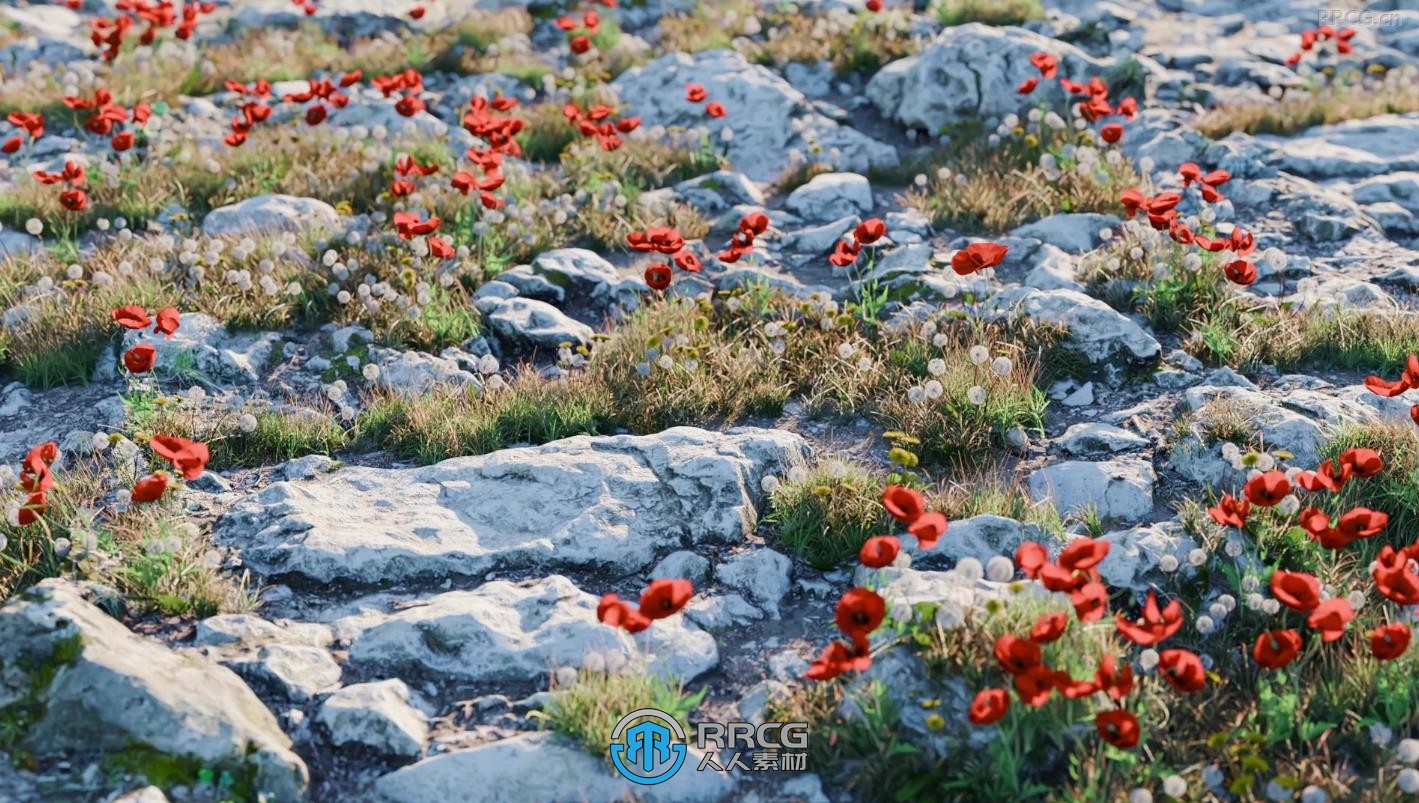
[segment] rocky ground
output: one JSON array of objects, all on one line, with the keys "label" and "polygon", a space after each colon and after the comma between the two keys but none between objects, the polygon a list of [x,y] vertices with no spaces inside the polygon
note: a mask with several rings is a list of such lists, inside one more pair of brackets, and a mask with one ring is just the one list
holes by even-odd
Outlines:
[{"label": "rocky ground", "polygon": [[[1384,544],[1406,546],[1418,508],[1412,390],[1387,398],[1365,388],[1365,376],[1395,377],[1419,344],[1419,4],[1196,0],[896,3],[624,2],[619,6],[268,0],[192,5],[13,2],[0,9],[0,102],[18,146],[0,156],[0,461],[6,468],[0,582],[0,799],[127,801],[857,800],[974,799],[1392,800],[1419,789],[1412,657],[1379,666],[1366,648],[1368,628],[1413,616],[1372,591],[1370,559],[1319,550],[1293,521],[1297,496],[1241,529],[1215,525],[1204,510],[1260,472],[1312,469],[1351,445],[1377,448],[1388,473],[1342,499],[1388,513]],[[1088,536],[1111,545],[1099,568],[1111,611],[1135,612],[1148,592],[1183,601],[1188,624],[1176,638],[1211,669],[1209,690],[1182,703],[1158,681],[1158,652],[1114,643],[1108,616],[1059,665],[1111,651],[1139,674],[1143,746],[1105,749],[1090,724],[1099,700],[1060,701],[982,729],[967,721],[974,694],[1001,681],[990,647],[1003,628],[1051,603],[1007,561],[1026,540],[1058,548]],[[679,703],[686,722],[807,718],[816,735],[806,772],[684,772],[658,788],[628,784],[594,747],[624,712]],[[1273,568],[1308,570],[1360,611],[1342,643],[1285,674],[1258,673],[1250,644],[1279,615],[1265,581]],[[803,676],[834,635],[835,605],[851,586],[872,586],[889,603],[868,670],[817,683]],[[904,555],[880,571],[857,565],[866,537],[900,530],[877,502],[887,484],[919,486],[950,529],[930,550],[904,535]],[[1178,219],[1199,235],[1254,234],[1255,251],[1232,256],[1169,240],[1119,200],[1124,189],[1181,193]],[[695,592],[685,609],[636,634],[598,621],[603,594],[633,601],[655,579],[689,579]],[[155,434],[207,442],[207,470],[139,503],[134,483],[167,465],[148,445]],[[669,289],[651,289],[653,255],[627,248],[628,234],[675,225],[703,270],[673,262]],[[28,522],[21,459],[47,440],[58,444],[47,510]],[[1105,80],[1112,113],[1094,122],[1030,58],[1050,53],[1062,78]],[[179,310],[176,333],[119,328],[112,309]],[[61,101],[106,89],[122,114],[107,129]],[[981,240],[1010,248],[998,266],[962,275],[952,257]],[[1187,162],[1231,174],[1212,202],[1178,175]],[[828,256],[875,218],[886,233],[842,266]],[[1298,43],[1345,4],[1354,38]],[[111,61],[89,35],[139,15]],[[757,211],[768,224],[737,261],[723,252]],[[416,67],[419,84],[385,93],[373,79]],[[1247,286],[1223,277],[1235,257],[1258,273]],[[293,98],[324,78],[341,101]],[[410,234],[398,221],[409,212],[443,226]],[[152,371],[123,361],[145,343],[155,350]],[[498,186],[460,193],[456,170]],[[271,116],[233,126],[253,100]],[[523,119],[512,149],[496,127]],[[1124,95],[1137,100],[1136,117],[1113,114]],[[439,172],[401,169],[404,154]]]}]

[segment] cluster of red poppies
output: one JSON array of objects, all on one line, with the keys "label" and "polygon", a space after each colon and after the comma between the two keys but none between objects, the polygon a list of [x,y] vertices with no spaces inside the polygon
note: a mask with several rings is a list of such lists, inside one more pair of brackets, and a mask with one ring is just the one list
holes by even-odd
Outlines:
[{"label": "cluster of red poppies", "polygon": [[[133,127],[141,129],[151,117],[152,109],[146,102],[138,103],[130,110],[114,102],[112,93],[100,87],[92,98],[69,96],[63,98],[64,105],[73,110],[93,110],[84,123],[85,129],[98,136],[111,137],[110,142],[113,150],[120,152],[130,149],[135,143],[136,136]],[[130,122],[132,127],[124,128]]]},{"label": "cluster of red poppies", "polygon": [[[1419,355],[1411,354],[1407,357],[1406,366],[1399,379],[1392,381],[1385,380],[1375,375],[1367,376],[1364,382],[1366,388],[1371,392],[1377,395],[1388,398],[1395,397],[1411,389],[1419,388]],[[1411,405],[1410,412],[1411,419],[1419,425],[1419,404]]]},{"label": "cluster of red poppies", "polygon": [[308,16],[314,15],[318,9],[317,0],[291,0],[292,4],[300,9]]},{"label": "cluster of red poppies", "polygon": [[1304,30],[1300,35],[1300,44],[1301,50],[1290,55],[1285,61],[1286,65],[1294,67],[1299,64],[1303,57],[1303,52],[1313,51],[1318,43],[1334,41],[1337,54],[1344,55],[1353,52],[1353,46],[1350,41],[1357,32],[1355,28],[1349,27],[1338,30],[1329,25],[1322,25],[1318,28]]},{"label": "cluster of red poppies", "polygon": [[[839,629],[848,637],[849,641],[834,640],[805,671],[805,677],[812,680],[829,680],[849,671],[863,671],[871,667],[870,634],[880,626],[886,616],[886,602],[880,595],[868,588],[856,587],[846,592],[836,605],[835,621]],[[906,487],[893,485],[884,489],[882,499],[885,509],[917,539],[919,549],[931,549],[948,530],[948,521],[942,513],[926,510],[924,498],[920,492]],[[866,540],[859,554],[861,562],[869,568],[881,568],[891,564],[900,552],[901,546],[898,538],[890,535],[880,535]]]},{"label": "cluster of red poppies", "polygon": [[580,55],[589,51],[592,46],[591,37],[599,31],[600,15],[594,10],[584,12],[580,21],[569,15],[560,16],[554,21],[557,27],[567,33],[569,37],[569,47],[574,54]]},{"label": "cluster of red poppies", "polygon": [[[43,136],[45,123],[43,115],[39,113],[28,113],[16,111],[9,114],[5,119],[11,124],[17,128],[22,130],[29,136],[31,143]],[[0,144],[0,153],[11,154],[17,152],[24,143],[23,136],[17,132]]]},{"label": "cluster of red poppies", "polygon": [[54,485],[54,479],[51,467],[58,457],[58,447],[56,442],[51,441],[31,448],[21,462],[20,487],[27,495],[26,503],[19,510],[18,523],[22,526],[28,526],[38,520],[47,509],[48,502],[47,495]]},{"label": "cluster of red poppies", "polygon": [[654,620],[666,618],[680,611],[694,594],[692,583],[684,579],[656,579],[641,594],[638,608],[633,608],[614,593],[605,594],[598,604],[597,613],[598,621],[634,633],[646,630]]},{"label": "cluster of red poppies", "polygon": [[442,238],[431,235],[441,227],[442,219],[433,215],[426,219],[421,218],[417,213],[406,211],[396,211],[393,216],[393,221],[397,234],[406,241],[422,236],[426,237],[430,254],[441,259],[452,258],[456,252],[452,246]]},{"label": "cluster of red poppies", "polygon": [[271,96],[272,86],[266,79],[259,79],[249,87],[241,83],[229,80],[225,81],[225,88],[239,96],[249,96],[251,100],[245,100],[239,108],[239,114],[230,121],[231,132],[224,137],[224,141],[228,146],[237,147],[244,144],[253,127],[257,124],[267,121],[274,110],[265,100]]},{"label": "cluster of red poppies", "polygon": [[639,116],[628,117],[612,120],[615,111],[606,105],[592,105],[583,112],[575,103],[568,103],[563,108],[563,115],[583,136],[596,137],[599,141],[602,149],[609,152],[617,150],[624,143],[618,134],[628,133],[637,129],[642,121]]},{"label": "cluster of red poppies", "polygon": [[422,74],[414,68],[408,68],[400,72],[386,76],[376,76],[371,78],[371,84],[381,91],[384,97],[388,98],[396,94],[401,95],[395,105],[395,109],[401,116],[410,117],[427,108],[426,104],[419,96],[424,87]]},{"label": "cluster of red poppies", "polygon": [[[686,84],[686,100],[697,104],[705,101],[708,96],[706,88],[701,84],[692,82]],[[724,105],[717,101],[709,101],[704,108],[706,114],[713,118],[721,118],[727,115],[727,111]]]},{"label": "cluster of red poppies", "polygon": [[833,266],[842,267],[855,263],[859,256],[862,246],[871,244],[876,242],[886,235],[887,229],[885,222],[879,218],[872,218],[863,221],[856,226],[850,238],[839,240],[835,245],[833,252],[829,257],[829,261]]},{"label": "cluster of red poppies", "polygon": [[[1255,283],[1257,276],[1256,264],[1243,258],[1254,252],[1256,247],[1254,235],[1239,227],[1234,227],[1227,238],[1214,238],[1196,233],[1183,222],[1176,209],[1183,197],[1179,192],[1164,192],[1149,197],[1136,187],[1122,190],[1119,198],[1127,217],[1132,218],[1140,211],[1146,215],[1152,228],[1159,231],[1166,230],[1175,242],[1182,245],[1193,245],[1210,252],[1232,251],[1236,258],[1224,265],[1224,273],[1230,281],[1245,286]],[[1181,165],[1179,171],[1184,188],[1196,183],[1203,200],[1209,204],[1225,200],[1218,188],[1233,178],[1227,170],[1218,169],[1204,174],[1197,164],[1189,162]]]},{"label": "cluster of red poppies", "polygon": [[716,258],[725,263],[734,263],[747,254],[753,252],[755,239],[766,232],[770,224],[770,220],[767,214],[760,212],[753,212],[742,217],[737,226],[736,231],[731,237],[729,247],[725,250],[718,253]]},{"label": "cluster of red poppies", "polygon": [[[189,481],[197,479],[203,473],[211,457],[207,444],[176,436],[158,435],[150,439],[149,445],[157,455],[169,461],[177,472]],[[170,481],[166,473],[158,471],[136,482],[131,494],[132,501],[136,503],[149,503],[159,500],[169,486]]]},{"label": "cluster of red poppies", "polygon": [[[1076,679],[1067,672],[1046,665],[1041,646],[1059,640],[1070,626],[1067,612],[1050,612],[1039,617],[1025,638],[1004,634],[995,644],[994,653],[1000,668],[1013,677],[1013,685],[1020,702],[1033,708],[1045,705],[1056,690],[1068,699],[1080,699],[1103,691],[1117,707],[1095,713],[1094,724],[1100,737],[1118,748],[1136,747],[1141,730],[1136,716],[1121,704],[1136,687],[1132,666],[1108,654],[1103,656],[1093,678]],[[1068,593],[1080,623],[1098,621],[1107,614],[1108,590],[1097,568],[1110,551],[1109,542],[1083,537],[1073,540],[1051,563],[1043,546],[1029,541],[1018,547],[1014,560],[1018,569],[1051,591]],[[1118,612],[1114,628],[1124,640],[1139,646],[1154,647],[1176,634],[1183,624],[1181,605],[1176,599],[1160,609],[1155,592],[1150,592],[1138,620]],[[1168,649],[1159,654],[1160,677],[1180,693],[1194,693],[1204,688],[1206,677],[1200,656],[1186,649]],[[1007,690],[993,687],[977,694],[969,710],[969,720],[976,725],[992,724],[1006,715],[1010,701]]]},{"label": "cluster of red poppies", "polygon": [[[170,0],[119,0],[114,6],[116,11],[123,13],[113,17],[99,17],[91,21],[90,39],[95,46],[102,49],[102,57],[106,60],[114,60],[120,51],[128,34],[136,23],[145,22],[148,26],[138,40],[144,46],[154,44],[158,30],[175,27],[174,36],[183,40],[191,38],[201,15],[213,13],[216,9],[216,3],[186,0],[179,11],[176,4]],[[83,3],[72,0],[67,5],[76,11]]]},{"label": "cluster of red poppies", "polygon": [[965,248],[959,250],[952,256],[951,265],[954,272],[962,276],[970,275],[984,269],[992,268],[1002,263],[1009,250],[1009,246],[982,241],[972,243]]},{"label": "cluster of red poppies", "polygon": [[463,118],[463,127],[475,136],[487,143],[488,148],[471,147],[465,155],[485,174],[483,179],[473,183],[464,181],[472,175],[464,172],[455,173],[455,188],[467,193],[460,184],[478,187],[484,208],[495,209],[503,206],[503,201],[490,193],[503,185],[501,167],[504,156],[519,157],[523,153],[515,137],[525,126],[524,120],[514,116],[504,116],[500,114],[516,107],[516,98],[501,96],[490,99],[478,95],[470,100],[470,110]]},{"label": "cluster of red poppies", "polygon": [[66,161],[62,172],[51,173],[40,170],[34,172],[34,178],[43,185],[67,184],[70,188],[61,192],[59,198],[61,205],[69,211],[80,212],[88,207],[89,199],[86,192],[82,189],[87,179],[84,167],[72,161]]},{"label": "cluster of red poppies", "polygon": [[[1320,582],[1310,574],[1277,569],[1269,580],[1273,597],[1289,609],[1307,615],[1306,625],[1320,633],[1324,643],[1339,640],[1355,612],[1347,598],[1322,600]],[[1298,525],[1325,549],[1343,549],[1354,541],[1378,535],[1388,524],[1388,514],[1357,506],[1334,519],[1320,507],[1310,506],[1298,514]],[[1367,448],[1353,448],[1321,464],[1317,470],[1298,472],[1294,481],[1306,491],[1338,493],[1350,480],[1374,477],[1385,468],[1380,453]],[[1208,509],[1210,517],[1220,525],[1243,528],[1252,506],[1272,507],[1293,492],[1292,483],[1282,471],[1268,471],[1252,477],[1244,486],[1242,499],[1225,495],[1216,506]],[[1413,557],[1419,554],[1419,544],[1399,550],[1384,545],[1371,571],[1380,594],[1403,606],[1419,603],[1419,574],[1415,573]],[[1289,664],[1298,654],[1302,645],[1301,633],[1292,627],[1261,634],[1253,648],[1253,656],[1259,665],[1272,670]],[[1407,624],[1384,625],[1368,634],[1372,653],[1381,660],[1395,659],[1406,650],[1411,637]]]},{"label": "cluster of red poppies", "polygon": [[338,85],[330,79],[309,79],[307,91],[283,95],[283,101],[308,104],[305,114],[305,120],[308,125],[315,126],[326,120],[331,108],[340,109],[348,105],[350,98],[339,90],[358,82],[362,76],[358,71],[342,76]]},{"label": "cluster of red poppies", "polygon": [[412,194],[417,188],[414,177],[426,177],[438,172],[439,168],[437,164],[420,165],[412,155],[405,155],[398,158],[395,163],[396,178],[391,182],[391,194],[395,197],[406,197]]},{"label": "cluster of red poppies", "polygon": [[[687,248],[684,238],[676,227],[650,227],[644,230],[636,230],[629,233],[626,238],[627,245],[634,251],[670,256],[674,265],[687,272],[698,273],[702,270],[702,263],[696,254]],[[649,264],[644,273],[644,279],[653,290],[664,290],[670,286],[673,276],[671,265],[661,262]]]},{"label": "cluster of red poppies", "polygon": [[[169,339],[178,330],[180,323],[180,312],[174,307],[169,307],[159,310],[153,317],[149,317],[145,308],[137,305],[132,305],[114,309],[111,314],[114,321],[124,328],[132,330],[143,330],[152,325],[154,333],[161,333]],[[132,347],[124,354],[123,361],[126,368],[131,374],[144,373],[152,369],[156,361],[156,350],[151,344],[141,343]]]},{"label": "cluster of red poppies", "polygon": [[[1138,103],[1134,97],[1125,97],[1115,106],[1108,101],[1109,87],[1100,77],[1094,76],[1086,83],[1079,83],[1058,75],[1058,60],[1053,54],[1038,51],[1030,56],[1031,63],[1040,73],[1040,77],[1031,77],[1023,81],[1016,89],[1021,96],[1031,94],[1037,87],[1041,78],[1050,79],[1057,78],[1061,87],[1071,95],[1082,95],[1086,98],[1079,105],[1081,115],[1092,123],[1111,116],[1120,116],[1129,121],[1133,120],[1138,111]],[[1107,123],[1099,129],[1099,136],[1107,143],[1117,143],[1123,136],[1123,126],[1118,123]]]}]

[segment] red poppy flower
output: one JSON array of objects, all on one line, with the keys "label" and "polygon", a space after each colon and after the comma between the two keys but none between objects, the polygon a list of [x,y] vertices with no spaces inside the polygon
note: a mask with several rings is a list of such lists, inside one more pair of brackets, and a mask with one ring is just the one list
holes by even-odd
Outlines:
[{"label": "red poppy flower", "polygon": [[1303,471],[1297,472],[1294,479],[1297,485],[1310,492],[1324,491],[1338,492],[1353,473],[1353,469],[1344,466],[1337,470],[1334,461],[1326,460],[1321,463],[1317,471]]},{"label": "red poppy flower", "polygon": [[415,5],[408,13],[411,18],[417,20],[422,19],[426,12],[424,5]]},{"label": "red poppy flower", "polygon": [[127,151],[132,148],[135,142],[135,135],[131,132],[125,131],[117,134],[111,139],[110,144],[114,151],[119,152]]},{"label": "red poppy flower", "polygon": [[86,193],[80,189],[69,189],[61,193],[59,197],[60,203],[64,208],[70,211],[75,212],[83,211],[88,207],[89,199]]},{"label": "red poppy flower", "polygon": [[769,216],[761,212],[755,212],[745,215],[738,224],[738,231],[753,236],[757,236],[766,232],[770,224]]},{"label": "red poppy flower", "polygon": [[1271,507],[1281,502],[1285,497],[1291,493],[1292,487],[1289,480],[1283,472],[1274,470],[1255,476],[1245,484],[1244,489],[1247,498],[1251,503],[1261,507]]},{"label": "red poppy flower", "polygon": [[1388,525],[1388,517],[1386,513],[1358,506],[1341,515],[1336,525],[1336,529],[1350,538],[1369,538],[1381,532]]},{"label": "red poppy flower", "polygon": [[845,593],[836,605],[835,620],[839,628],[855,640],[863,640],[882,623],[886,613],[886,604],[883,598],[871,590],[863,587],[856,587]]},{"label": "red poppy flower", "polygon": [[689,580],[681,579],[658,579],[653,581],[641,595],[639,611],[644,616],[651,619],[662,619],[674,614],[684,607],[693,594],[693,586]]},{"label": "red poppy flower", "polygon": [[586,35],[577,35],[570,40],[569,45],[572,53],[579,55],[584,54],[590,50],[592,45],[591,41]]},{"label": "red poppy flower", "polygon": [[114,309],[111,314],[114,321],[124,328],[135,330],[144,329],[152,323],[144,308],[135,304]]},{"label": "red poppy flower", "polygon": [[1009,695],[1004,689],[993,688],[980,691],[973,700],[970,706],[968,714],[969,721],[975,725],[987,725],[998,721],[1004,717],[1009,707]]},{"label": "red poppy flower", "polygon": [[1123,710],[1109,710],[1097,713],[1095,717],[1096,729],[1100,737],[1113,746],[1123,749],[1130,749],[1136,746],[1139,740],[1140,734],[1139,724],[1134,714]]},{"label": "red poppy flower", "polygon": [[158,473],[149,476],[137,482],[132,490],[131,498],[134,503],[149,503],[155,501],[162,496],[168,485],[168,481],[165,475]]},{"label": "red poppy flower", "polygon": [[1101,138],[1104,142],[1112,144],[1116,143],[1122,138],[1123,132],[1123,127],[1115,123],[1111,123],[1102,127],[1099,132]]},{"label": "red poppy flower", "polygon": [[1371,392],[1384,397],[1394,397],[1414,387],[1419,386],[1419,355],[1408,355],[1406,368],[1399,379],[1392,382],[1384,380],[1377,376],[1368,376],[1364,381],[1366,388]]},{"label": "red poppy flower", "polygon": [[698,83],[690,83],[685,86],[686,96],[686,100],[693,103],[698,103],[704,101],[707,96],[707,92],[704,86]]},{"label": "red poppy flower", "polygon": [[1049,700],[1056,686],[1056,676],[1053,671],[1043,665],[1036,665],[1025,671],[1014,676],[1014,685],[1021,702],[1032,707],[1039,707],[1045,705]]},{"label": "red poppy flower", "polygon": [[1227,279],[1240,286],[1249,286],[1257,280],[1258,276],[1255,264],[1244,260],[1235,260],[1224,265],[1224,273]]},{"label": "red poppy flower", "polygon": [[597,616],[599,621],[610,626],[624,629],[633,633],[643,631],[650,626],[651,620],[632,608],[615,594],[607,594],[600,600],[597,610]]},{"label": "red poppy flower", "polygon": [[1039,570],[1038,579],[1049,591],[1064,592],[1075,592],[1091,580],[1090,574],[1072,571],[1053,563],[1046,562]]},{"label": "red poppy flower", "polygon": [[319,124],[327,118],[328,111],[324,105],[317,104],[308,108],[305,114],[305,120],[308,125],[314,126]]},{"label": "red poppy flower", "polygon": [[1008,252],[1010,247],[988,242],[976,242],[956,252],[953,256],[951,262],[952,269],[959,275],[969,275],[983,269],[990,268],[1000,264]]},{"label": "red poppy flower", "polygon": [[1018,569],[1031,579],[1035,579],[1047,562],[1047,554],[1043,546],[1033,541],[1025,541],[1017,549],[1015,555],[1015,563]]},{"label": "red poppy flower", "polygon": [[1141,624],[1129,620],[1121,613],[1117,615],[1116,627],[1125,638],[1141,646],[1152,646],[1162,642],[1176,633],[1182,624],[1182,615],[1179,600],[1173,600],[1160,613],[1155,593],[1150,590],[1146,601]]},{"label": "red poppy flower", "polygon": [[1316,608],[1320,603],[1321,586],[1318,579],[1308,573],[1277,570],[1272,575],[1270,582],[1271,592],[1278,601],[1295,611],[1308,612]]},{"label": "red poppy flower", "polygon": [[1392,660],[1401,656],[1407,651],[1412,637],[1412,630],[1409,625],[1401,623],[1390,623],[1376,629],[1370,633],[1369,642],[1371,652],[1377,658],[1383,661]]},{"label": "red poppy flower", "polygon": [[924,496],[919,491],[898,485],[889,485],[884,490],[882,496],[882,502],[888,513],[902,523],[910,524],[925,513]]},{"label": "red poppy flower", "polygon": [[1031,64],[1036,67],[1044,78],[1054,78],[1057,73],[1058,62],[1056,57],[1051,54],[1043,52],[1036,52],[1031,55],[1030,60]]},{"label": "red poppy flower", "polygon": [[1218,525],[1235,527],[1239,529],[1244,528],[1251,504],[1245,499],[1237,499],[1226,493],[1217,506],[1208,508],[1208,514]]},{"label": "red poppy flower", "polygon": [[440,259],[448,259],[453,258],[456,254],[456,250],[450,243],[439,237],[435,236],[430,236],[427,241],[430,254],[434,257]]},{"label": "red poppy flower", "polygon": [[932,549],[948,529],[948,522],[944,514],[937,512],[928,512],[923,514],[907,526],[908,532],[917,538],[919,549]]},{"label": "red poppy flower", "polygon": [[1375,580],[1377,589],[1383,596],[1401,605],[1410,605],[1419,604],[1419,577],[1414,568],[1414,560],[1411,554],[1413,547],[1397,550],[1386,544],[1381,549],[1372,567],[1372,575]]},{"label": "red poppy flower", "polygon": [[19,135],[15,135],[0,145],[0,152],[7,154],[13,154],[17,152],[23,144],[23,140]]},{"label": "red poppy flower", "polygon": [[1041,644],[1054,642],[1063,635],[1068,626],[1069,619],[1067,613],[1061,611],[1043,614],[1037,619],[1030,631],[1030,639],[1035,642]]},{"label": "red poppy flower", "polygon": [[1130,218],[1134,217],[1137,211],[1146,203],[1147,199],[1145,195],[1139,190],[1135,188],[1129,188],[1122,191],[1120,195],[1120,202],[1124,207],[1126,216]]},{"label": "red poppy flower", "polygon": [[655,290],[662,291],[669,287],[674,277],[671,268],[666,263],[653,263],[645,268],[644,279],[649,287]]},{"label": "red poppy flower", "polygon": [[1023,95],[1027,95],[1033,92],[1038,86],[1039,79],[1035,77],[1031,77],[1021,82],[1017,88],[1017,93]]},{"label": "red poppy flower", "polygon": [[850,242],[846,240],[840,240],[835,245],[833,253],[829,257],[829,262],[836,267],[844,267],[855,262],[860,252],[860,246],[855,239]]},{"label": "red poppy flower", "polygon": [[1101,582],[1090,582],[1071,592],[1071,602],[1080,621],[1085,622],[1098,621],[1107,613],[1108,594],[1107,589]]},{"label": "red poppy flower", "polygon": [[1340,638],[1349,622],[1353,619],[1354,610],[1346,598],[1332,598],[1321,603],[1309,614],[1307,621],[1308,626],[1322,633],[1323,642],[1331,642]]},{"label": "red poppy flower", "polygon": [[1109,542],[1086,537],[1079,537],[1070,542],[1059,554],[1058,563],[1061,567],[1071,571],[1086,571],[1098,565],[1108,554],[1111,546]]},{"label": "red poppy flower", "polygon": [[158,435],[152,438],[149,444],[155,453],[171,462],[183,475],[186,480],[193,480],[201,475],[210,459],[210,453],[207,444],[176,436]]},{"label": "red poppy flower", "polygon": [[876,242],[886,234],[887,228],[885,222],[879,218],[871,218],[859,223],[854,232],[854,237],[858,243],[864,245]]},{"label": "red poppy flower", "polygon": [[674,255],[672,259],[676,266],[688,272],[697,273],[701,272],[702,268],[702,263],[694,253],[687,250],[681,250]]},{"label": "red poppy flower", "polygon": [[850,645],[840,641],[833,641],[810,666],[803,677],[814,680],[829,680],[849,671],[864,671],[871,667],[871,658],[866,644],[859,642]]},{"label": "red poppy flower", "polygon": [[883,9],[883,4],[882,0],[867,0],[864,7],[869,11],[874,12],[879,12]]},{"label": "red poppy flower", "polygon": [[1356,447],[1343,452],[1339,457],[1339,464],[1344,468],[1348,468],[1356,477],[1367,478],[1380,474],[1384,467],[1384,462],[1378,452],[1370,448]]},{"label": "red poppy flower", "polygon": [[1131,665],[1126,662],[1119,663],[1112,654],[1106,654],[1101,659],[1095,675],[1095,683],[1099,691],[1107,693],[1109,697],[1115,700],[1121,700],[1133,690],[1134,684],[1134,677]]},{"label": "red poppy flower", "polygon": [[1293,628],[1283,630],[1276,630],[1261,634],[1254,646],[1253,655],[1258,665],[1268,669],[1276,669],[1286,666],[1297,656],[1302,644],[1301,635]]},{"label": "red poppy flower", "polygon": [[870,537],[863,545],[859,554],[861,563],[868,568],[881,568],[889,565],[896,559],[900,550],[900,543],[896,537],[888,535]]},{"label": "red poppy flower", "polygon": [[17,520],[20,526],[28,526],[38,520],[44,513],[48,507],[46,492],[38,491],[28,495],[26,502],[19,508]]},{"label": "red poppy flower", "polygon": [[413,237],[431,234],[439,228],[442,220],[435,215],[426,220],[421,220],[416,213],[398,211],[393,214],[393,221],[400,237],[410,241]]},{"label": "red poppy flower", "polygon": [[1171,649],[1160,652],[1159,658],[1160,676],[1174,688],[1183,693],[1195,693],[1204,687],[1206,679],[1205,669],[1198,655],[1190,651],[1182,649]]},{"label": "red poppy flower", "polygon": [[170,339],[180,326],[180,313],[176,307],[168,307],[158,311],[155,316],[154,332],[163,334]]},{"label": "red poppy flower", "polygon": [[993,650],[996,659],[1003,670],[1009,673],[1018,675],[1040,665],[1042,658],[1041,648],[1036,642],[1006,634],[997,638]]},{"label": "red poppy flower", "polygon": [[130,373],[144,373],[153,369],[156,359],[156,350],[152,345],[141,343],[132,347],[124,354],[123,361],[126,368]]},{"label": "red poppy flower", "polygon": [[705,111],[707,115],[713,118],[721,118],[727,116],[727,111],[723,104],[717,101],[708,103],[705,107]]}]

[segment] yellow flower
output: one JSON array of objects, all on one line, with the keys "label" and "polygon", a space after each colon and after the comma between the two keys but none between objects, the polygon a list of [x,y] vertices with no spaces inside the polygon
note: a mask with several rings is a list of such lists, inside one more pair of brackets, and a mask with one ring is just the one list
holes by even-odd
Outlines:
[{"label": "yellow flower", "polygon": [[926,717],[925,724],[929,730],[935,731],[939,731],[943,729],[945,725],[945,719],[940,715],[934,713]]}]

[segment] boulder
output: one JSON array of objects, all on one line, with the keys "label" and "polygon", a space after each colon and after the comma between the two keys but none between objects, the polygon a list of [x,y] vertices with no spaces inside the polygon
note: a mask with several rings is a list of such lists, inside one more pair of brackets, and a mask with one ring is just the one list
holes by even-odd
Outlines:
[{"label": "boulder", "polygon": [[332,744],[337,746],[356,745],[372,750],[381,755],[398,756],[417,756],[421,754],[428,739],[428,727],[425,715],[410,704],[411,694],[406,684],[396,679],[352,685],[330,694],[321,705],[315,719],[326,731]]},{"label": "boulder", "polygon": [[668,677],[689,680],[718,665],[718,652],[713,638],[680,615],[655,621],[651,628],[634,635],[597,621],[598,597],[580,590],[564,576],[554,575],[524,583],[492,580],[471,591],[453,591],[428,597],[372,620],[366,615],[351,623],[336,622],[337,628],[354,630],[349,656],[350,665],[361,671],[408,677],[428,677],[446,681],[521,683],[540,677],[550,668],[580,667],[591,652],[644,662],[648,670]]},{"label": "boulder", "polygon": [[90,602],[76,584],[50,578],[0,607],[0,708],[30,721],[22,735],[22,746],[39,757],[74,752],[123,753],[130,758],[161,755],[193,760],[200,766],[225,769],[250,779],[256,789],[275,801],[303,800],[309,773],[271,713],[234,673],[188,651],[176,652],[134,634]]},{"label": "boulder", "polygon": [[1059,58],[1059,74],[1081,81],[1102,73],[1105,65],[1073,46],[1035,32],[1013,27],[998,27],[972,23],[944,28],[919,54],[891,62],[871,77],[865,93],[885,116],[907,126],[938,133],[957,123],[1021,112],[1028,106],[1044,103],[1054,106],[1062,105],[1066,98],[1057,81],[1041,79],[1035,92],[1027,99],[1018,95],[1017,86],[1029,77],[1039,77],[1039,71],[1029,62],[1032,53],[1043,51]]},{"label": "boulder", "polygon": [[651,564],[659,552],[704,543],[739,543],[755,528],[761,477],[782,474],[803,460],[808,447],[799,435],[779,430],[736,428],[720,434],[683,426],[650,436],[575,437],[532,448],[508,449],[481,456],[455,458],[422,468],[347,467],[310,481],[276,483],[242,501],[216,523],[216,538],[241,549],[246,564],[267,575],[297,575],[322,584],[336,580],[375,586],[419,577],[476,576],[501,567],[603,567],[622,572],[638,571]]},{"label": "boulder", "polygon": [[332,206],[318,199],[283,195],[266,195],[250,198],[212,210],[202,221],[202,231],[208,236],[270,236],[286,232],[301,234],[317,230],[333,230],[340,224],[340,215]]},{"label": "boulder", "polygon": [[1150,462],[1137,459],[1120,459],[1102,462],[1070,461],[1056,463],[1034,471],[1027,478],[1028,489],[1036,501],[1051,501],[1061,514],[1068,514],[1091,508],[1104,520],[1140,521],[1152,513],[1153,491],[1157,478]]},{"label": "boulder", "polygon": [[[785,157],[796,150],[805,162],[820,161],[835,169],[863,172],[871,167],[891,165],[897,161],[896,149],[817,112],[807,98],[779,75],[765,67],[751,64],[733,50],[711,50],[693,54],[671,53],[623,73],[612,84],[624,104],[644,121],[642,126],[704,127],[712,143],[724,143],[723,130],[732,129],[727,156],[736,169],[757,182],[777,181],[791,166]],[[704,104],[686,102],[684,85],[692,81],[705,85],[709,100],[723,103],[729,114],[717,119],[705,115]]]}]

